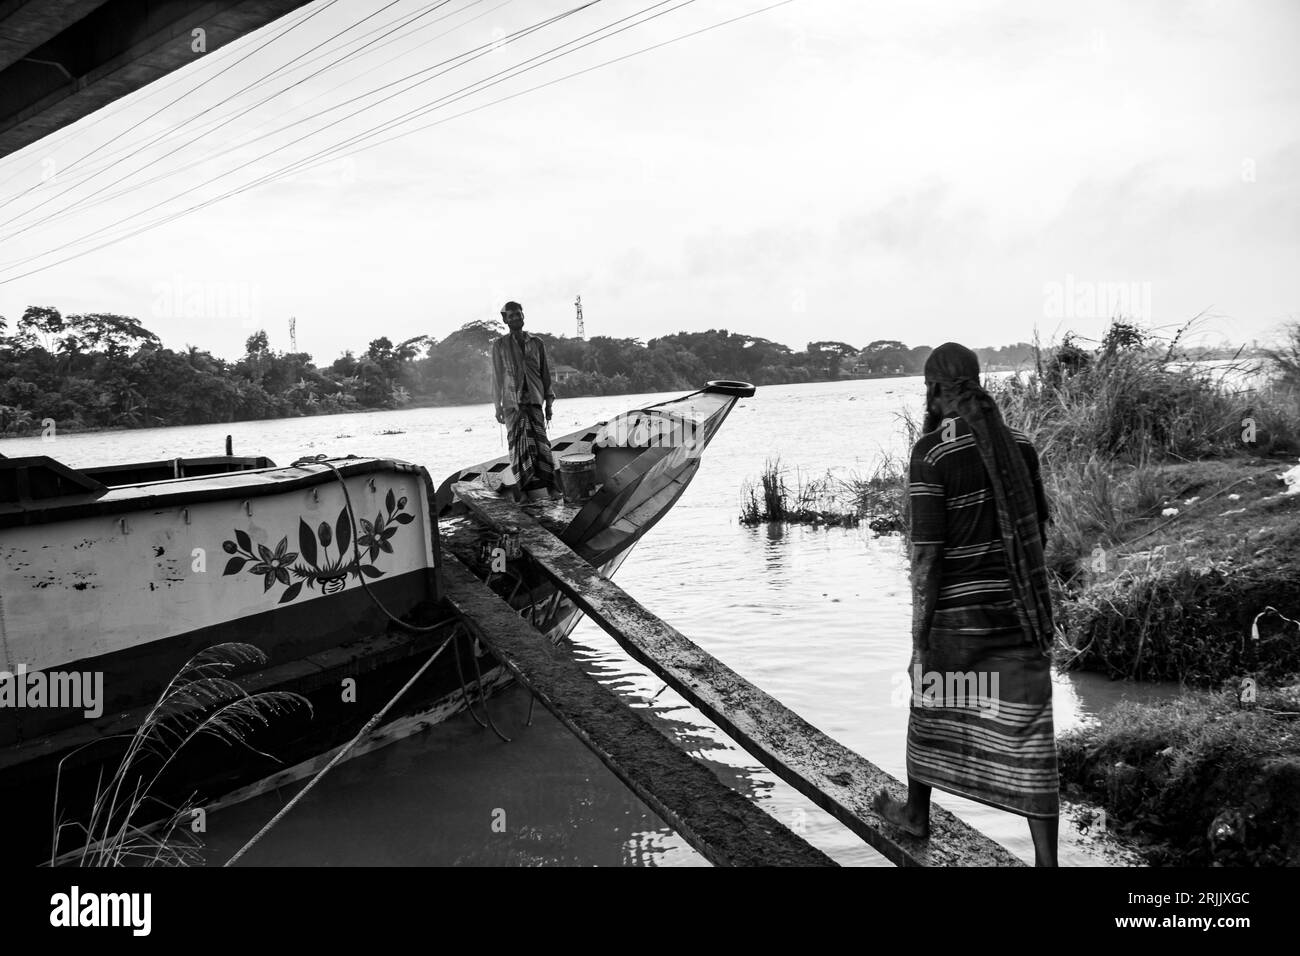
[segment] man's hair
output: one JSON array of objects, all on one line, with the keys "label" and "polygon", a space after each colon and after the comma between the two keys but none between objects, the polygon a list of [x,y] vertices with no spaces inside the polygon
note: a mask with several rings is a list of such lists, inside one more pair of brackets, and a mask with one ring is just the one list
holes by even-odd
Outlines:
[{"label": "man's hair", "polygon": [[944,417],[936,407],[941,396],[954,396],[961,382],[979,383],[979,362],[977,354],[959,343],[947,342],[933,350],[924,363],[924,375],[926,391],[926,410],[922,424],[922,434],[928,433],[938,428]]},{"label": "man's hair", "polygon": [[522,312],[523,310],[521,305],[517,302],[513,301],[509,301],[502,307],[501,312],[503,316],[512,311],[517,311]]}]

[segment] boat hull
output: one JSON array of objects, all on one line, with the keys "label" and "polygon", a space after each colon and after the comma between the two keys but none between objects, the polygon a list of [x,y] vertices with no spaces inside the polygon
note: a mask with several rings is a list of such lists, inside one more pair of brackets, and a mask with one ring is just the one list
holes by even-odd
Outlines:
[{"label": "boat hull", "polygon": [[123,487],[89,501],[9,513],[10,526],[0,528],[0,671],[30,676],[11,706],[0,708],[0,746],[23,742],[72,727],[87,719],[85,706],[59,707],[44,699],[23,707],[35,695],[34,675],[92,676],[101,686],[99,710],[112,714],[153,702],[187,660],[204,647],[235,640],[258,647],[271,665],[301,658],[384,630],[386,618],[361,587],[361,576],[394,614],[405,614],[420,602],[436,600],[436,527],[429,518],[430,481],[421,468],[388,460],[340,461],[339,476],[320,464]]}]

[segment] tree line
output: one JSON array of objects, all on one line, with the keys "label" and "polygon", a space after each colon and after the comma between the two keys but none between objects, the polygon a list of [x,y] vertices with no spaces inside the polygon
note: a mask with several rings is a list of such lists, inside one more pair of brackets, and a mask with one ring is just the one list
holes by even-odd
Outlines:
[{"label": "tree line", "polygon": [[[179,351],[168,348],[136,318],[108,313],[63,314],[55,308],[32,306],[11,326],[0,316],[0,434],[22,434],[37,430],[50,418],[62,429],[202,424],[424,405],[477,403],[491,401],[490,345],[503,331],[498,322],[471,321],[440,340],[424,334],[394,344],[388,337],[375,337],[361,353],[348,351],[323,368],[307,353],[272,350],[264,330],[248,336],[243,356],[231,362],[191,345]],[[648,340],[599,336],[583,339],[537,333],[546,343],[553,366],[571,366],[555,389],[560,396],[603,395],[696,389],[711,379],[738,379],[762,385],[814,382],[876,375],[919,374],[931,348],[882,339],[860,348],[838,341],[809,342],[801,351],[764,338],[719,328],[700,332],[681,332]],[[977,351],[993,367],[1033,361],[1032,346],[1021,344]]]}]

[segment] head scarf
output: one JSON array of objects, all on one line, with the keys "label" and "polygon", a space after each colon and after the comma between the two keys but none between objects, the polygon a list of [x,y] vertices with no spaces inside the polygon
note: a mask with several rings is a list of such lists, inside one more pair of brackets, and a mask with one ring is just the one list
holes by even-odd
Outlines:
[{"label": "head scarf", "polygon": [[924,374],[927,385],[934,385],[954,404],[957,413],[969,427],[992,484],[1011,587],[1019,620],[1027,639],[1037,644],[1044,654],[1050,654],[1054,639],[1054,627],[1033,482],[1026,463],[993,398],[980,386],[978,357],[969,349],[951,341],[936,348],[925,361]]}]

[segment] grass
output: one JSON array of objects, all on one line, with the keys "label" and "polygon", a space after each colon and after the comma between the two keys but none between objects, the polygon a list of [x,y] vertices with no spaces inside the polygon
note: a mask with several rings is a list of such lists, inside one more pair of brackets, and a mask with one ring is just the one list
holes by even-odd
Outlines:
[{"label": "grass", "polygon": [[1254,460],[1165,465],[1152,470],[1158,484],[1168,489],[1161,507],[1177,514],[1149,517],[1128,524],[1128,544],[1112,544],[1108,538],[1075,566],[1073,576],[1062,581],[1058,618],[1070,644],[1064,658],[1071,665],[1129,679],[1172,680],[1203,686],[1249,672],[1262,680],[1274,681],[1300,669],[1300,627],[1286,621],[1300,616],[1300,497],[1283,494],[1277,464]]},{"label": "grass", "polygon": [[[1061,664],[1133,680],[1175,680],[1202,689],[1161,705],[1124,704],[1094,725],[1062,736],[1058,747],[1065,789],[1102,806],[1119,831],[1140,843],[1153,864],[1264,865],[1300,863],[1300,572],[1300,496],[1284,494],[1279,477],[1300,451],[1299,333],[1294,334],[1271,383],[1249,388],[1234,384],[1232,374],[1186,365],[1176,346],[1183,330],[1162,347],[1140,330],[1117,323],[1097,350],[1084,350],[1068,337],[1025,378],[1004,382],[997,392],[1007,422],[1027,433],[1038,449],[1053,516],[1046,553],[1055,588]],[[1239,699],[1248,677],[1260,696],[1253,709]]]},{"label": "grass", "polygon": [[895,456],[883,455],[870,476],[841,478],[828,473],[819,477],[806,478],[796,469],[791,473],[778,459],[768,460],[757,482],[749,481],[742,487],[741,524],[778,523],[806,524],[823,527],[857,527],[865,522],[877,535],[906,532],[906,464]]},{"label": "grass", "polygon": [[[1297,421],[1297,392],[1281,377],[1267,387],[1234,387],[1232,378],[1248,370],[1249,362],[1216,367],[1193,366],[1178,344],[1191,322],[1166,343],[1143,332],[1126,347],[1107,343],[1116,328],[1133,328],[1117,322],[1099,348],[1091,353],[1080,348],[1070,337],[1038,359],[1032,375],[1003,378],[992,388],[1008,423],[1026,432],[1044,460],[1081,462],[1096,454],[1103,460],[1135,464],[1143,461],[1194,460],[1240,454],[1263,455],[1300,454],[1300,425]],[[1245,421],[1254,423],[1248,436]]]},{"label": "grass", "polygon": [[852,477],[845,483],[849,498],[859,514],[865,517],[872,531],[879,535],[897,533],[907,537],[908,526],[907,461],[899,457],[885,453],[878,461],[872,474],[862,478]]},{"label": "grass", "polygon": [[1192,694],[1156,706],[1123,702],[1102,723],[1063,734],[1057,744],[1065,793],[1101,806],[1112,829],[1139,843],[1148,862],[1157,865],[1300,865],[1300,683],[1260,694],[1254,708],[1243,704],[1234,690]]},{"label": "grass", "polygon": [[[249,644],[229,643],[212,646],[193,657],[171,681],[134,733],[125,739],[125,751],[116,769],[107,780],[101,780],[86,817],[73,822],[62,821],[58,785],[55,794],[55,821],[50,862],[84,866],[184,866],[200,861],[201,842],[188,826],[195,808],[191,798],[178,806],[167,805],[155,795],[160,780],[186,746],[203,736],[251,749],[251,738],[275,717],[311,705],[301,695],[276,691],[249,694],[230,677],[237,669],[266,664],[264,652]],[[79,849],[67,854],[59,852],[67,830],[74,831]],[[64,763],[60,761],[59,783]]]},{"label": "grass", "polygon": [[1028,434],[1038,451],[1053,518],[1045,551],[1065,641],[1060,654],[1063,664],[1135,679],[1176,679],[1202,686],[1253,669],[1270,679],[1294,669],[1298,638],[1242,645],[1254,617],[1268,605],[1300,618],[1300,499],[1281,495],[1279,457],[1300,454],[1300,395],[1281,374],[1263,386],[1235,386],[1242,363],[1214,369],[1191,365],[1178,347],[1187,325],[1167,343],[1131,325],[1116,321],[1096,350],[1085,350],[1071,336],[1039,357],[1031,374],[1005,379],[993,387],[1006,422]]},{"label": "grass", "polygon": [[1167,493],[1158,470],[1148,459],[1129,465],[1108,462],[1095,453],[1079,460],[1044,461],[1042,470],[1045,490],[1053,509],[1053,520],[1045,552],[1048,566],[1060,580],[1069,580],[1078,574],[1081,562],[1090,557],[1096,546],[1110,547],[1130,536],[1147,521],[1157,516]]},{"label": "grass", "polygon": [[861,517],[856,510],[847,506],[840,482],[829,474],[816,478],[804,478],[797,469],[792,473],[777,459],[768,459],[757,483],[750,481],[743,486],[740,520],[742,524],[775,523],[803,523],[815,525],[852,527],[860,523]]}]

